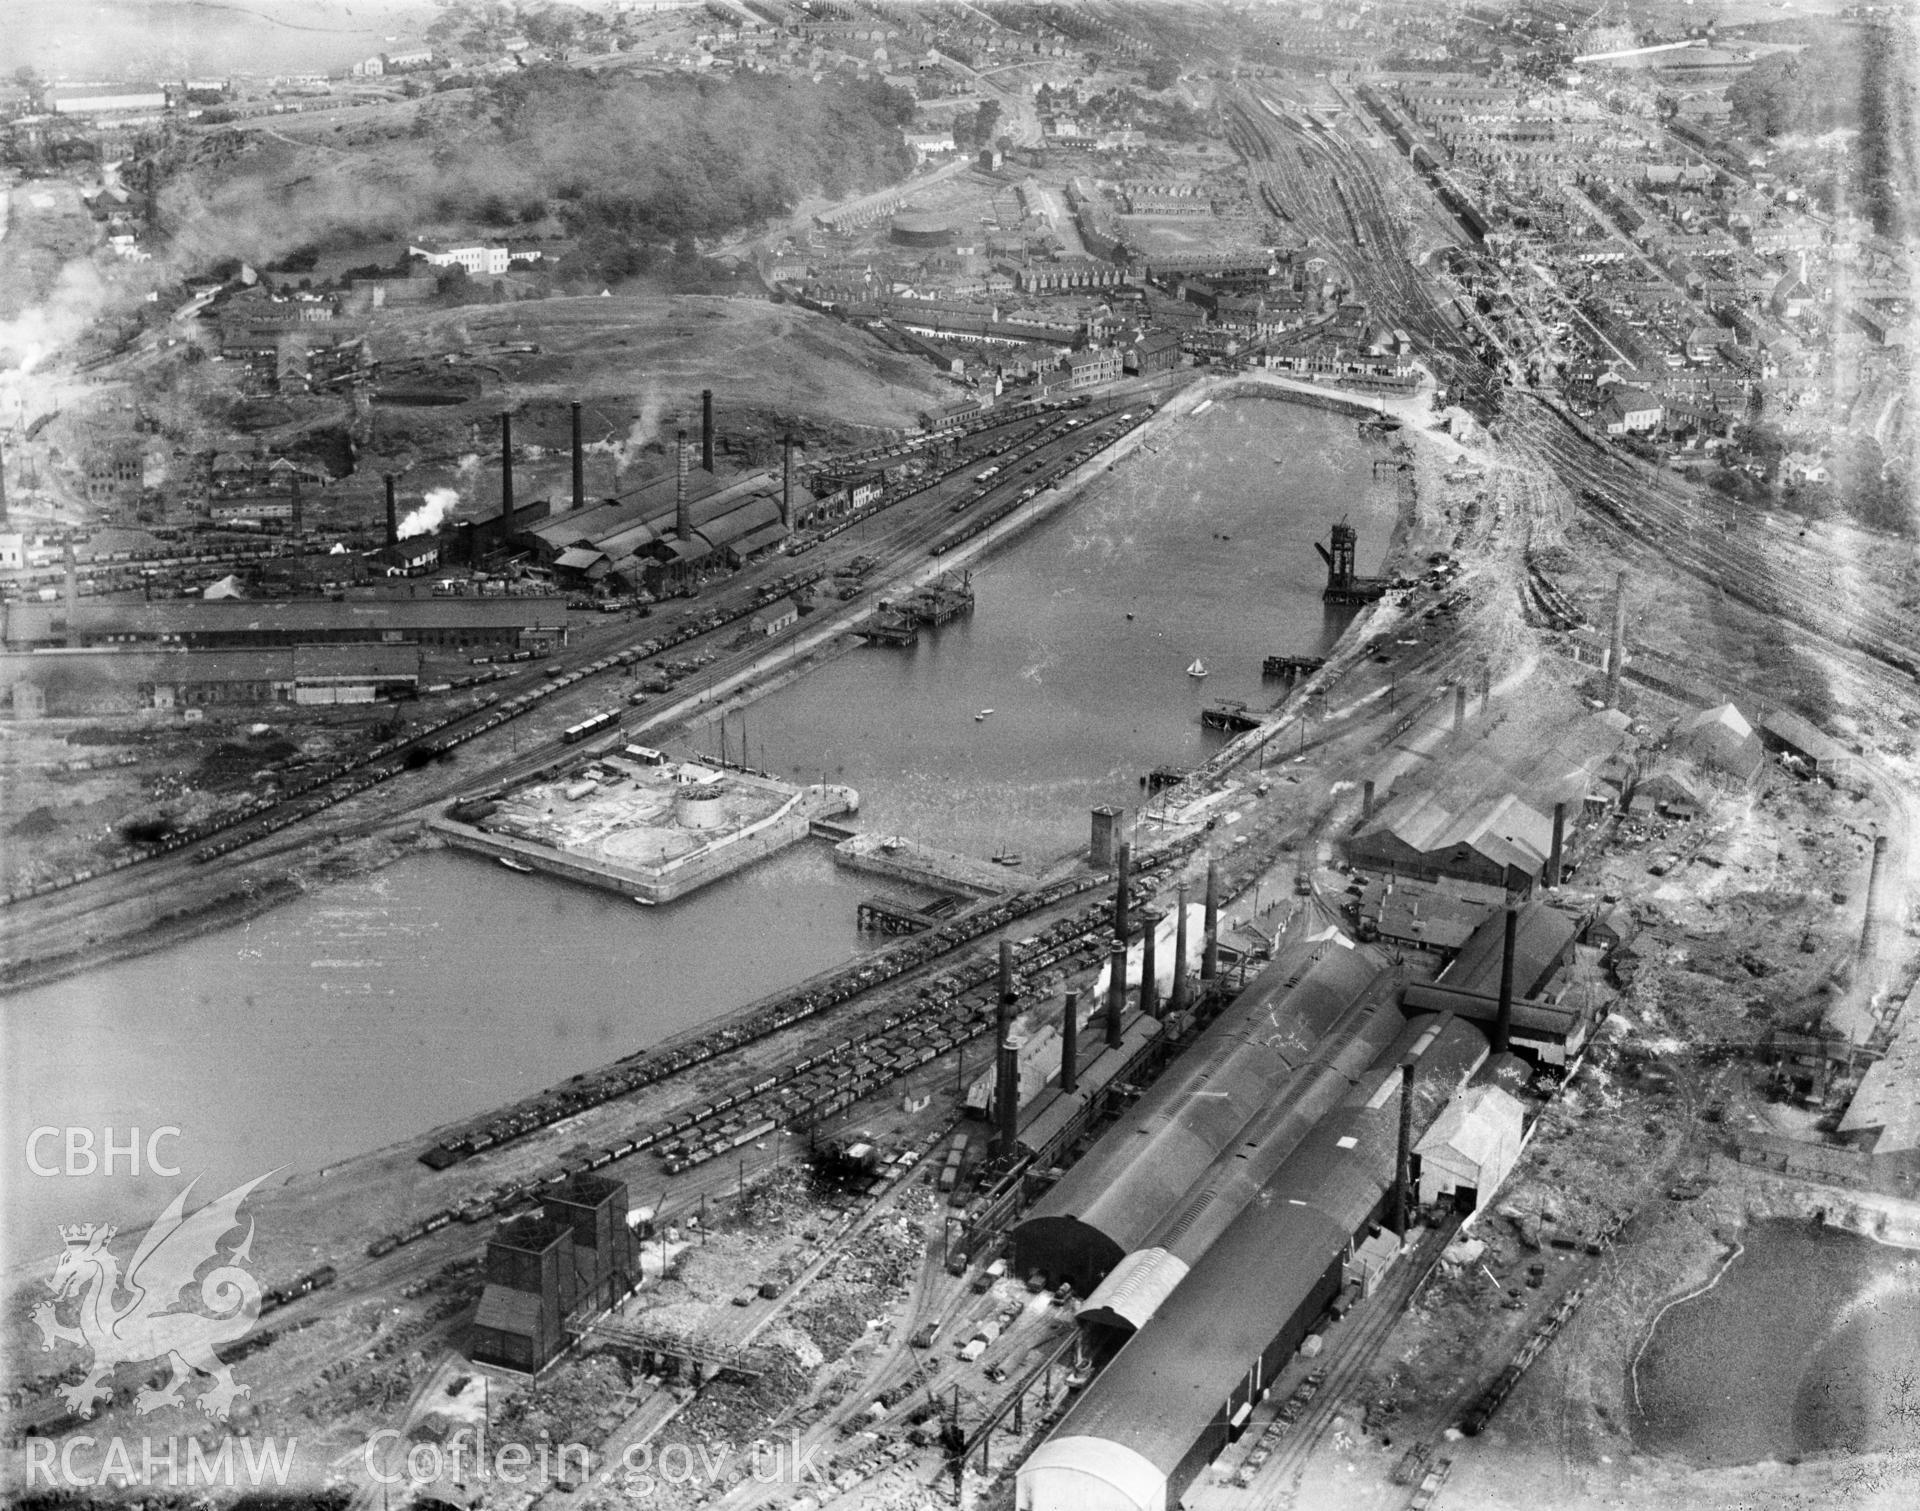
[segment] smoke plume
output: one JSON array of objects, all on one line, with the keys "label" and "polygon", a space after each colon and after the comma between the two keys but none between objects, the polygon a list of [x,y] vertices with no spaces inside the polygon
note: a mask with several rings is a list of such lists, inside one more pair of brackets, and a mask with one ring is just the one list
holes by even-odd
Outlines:
[{"label": "smoke plume", "polygon": [[409,512],[399,524],[397,532],[399,538],[404,539],[434,531],[448,517],[459,500],[458,491],[450,487],[439,487],[425,491],[421,506]]}]

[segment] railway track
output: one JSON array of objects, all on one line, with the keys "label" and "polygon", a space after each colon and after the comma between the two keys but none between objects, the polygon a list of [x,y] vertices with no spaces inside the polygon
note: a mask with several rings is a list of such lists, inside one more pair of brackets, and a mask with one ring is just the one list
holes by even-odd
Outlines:
[{"label": "railway track", "polygon": [[1837,592],[1830,564],[1802,558],[1797,544],[1774,540],[1764,549],[1675,483],[1649,475],[1575,428],[1567,418],[1535,399],[1515,406],[1509,436],[1530,443],[1566,481],[1591,520],[1622,543],[1653,550],[1667,563],[1755,610],[1807,630],[1840,647],[1862,653],[1913,680],[1920,680],[1920,638],[1908,616],[1873,604],[1864,594]]},{"label": "railway track", "polygon": [[1309,129],[1250,90],[1228,103],[1231,139],[1244,160],[1258,197],[1271,208],[1292,206],[1287,218],[1343,268],[1355,295],[1379,316],[1417,339],[1449,388],[1490,411],[1499,405],[1500,384],[1442,313],[1427,283],[1408,263],[1401,245],[1401,229],[1372,165],[1336,135]]}]

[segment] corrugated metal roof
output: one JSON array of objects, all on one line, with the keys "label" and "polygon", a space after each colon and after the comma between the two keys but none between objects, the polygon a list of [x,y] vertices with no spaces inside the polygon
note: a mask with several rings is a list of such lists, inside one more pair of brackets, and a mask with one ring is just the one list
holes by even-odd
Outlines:
[{"label": "corrugated metal roof", "polygon": [[1524,1111],[1517,1099],[1497,1086],[1483,1085],[1469,1088],[1447,1106],[1415,1147],[1423,1158],[1449,1153],[1481,1169],[1495,1168],[1502,1178],[1518,1157]]},{"label": "corrugated metal roof", "polygon": [[1036,1237],[1054,1225],[1049,1244],[1078,1241],[1105,1256],[1103,1269],[1145,1242],[1150,1232],[1174,1210],[1216,1158],[1269,1102],[1273,1085],[1305,1060],[1383,966],[1369,950],[1328,949],[1315,961],[1303,950],[1291,951],[1262,972],[1118,1124],[1041,1200],[1014,1234],[1017,1246],[1025,1229],[1034,1228]]},{"label": "corrugated metal roof", "polygon": [[[1515,946],[1514,991],[1516,999],[1533,997],[1542,989],[1565,956],[1577,933],[1576,920],[1536,899],[1518,909]],[[1473,993],[1498,996],[1505,929],[1504,910],[1497,910],[1480,924],[1438,980],[1440,985]]]},{"label": "corrugated metal roof", "polygon": [[[1382,1077],[1398,1075],[1398,1042],[1342,1107],[1322,1120],[1153,1317],[1124,1347],[1063,1418],[1052,1441],[1078,1437],[1105,1440],[1141,1456],[1163,1477],[1169,1476],[1224,1408],[1227,1396],[1303,1304],[1329,1267],[1344,1256],[1349,1239],[1371,1218],[1394,1175],[1399,1113],[1397,1098],[1371,1109],[1364,1104]],[[1415,1082],[1415,1134],[1422,1132],[1486,1052],[1485,1037],[1457,1018],[1443,1023],[1421,1061]]]}]

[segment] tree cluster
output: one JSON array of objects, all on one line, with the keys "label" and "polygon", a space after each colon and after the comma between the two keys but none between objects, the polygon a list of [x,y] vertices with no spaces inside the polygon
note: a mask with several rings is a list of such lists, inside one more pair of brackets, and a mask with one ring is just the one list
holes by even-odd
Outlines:
[{"label": "tree cluster", "polygon": [[1750,136],[1769,139],[1792,134],[1811,134],[1860,126],[1866,56],[1857,37],[1842,37],[1798,52],[1769,55],[1729,86],[1727,96],[1734,121]]},{"label": "tree cluster", "polygon": [[688,260],[693,239],[718,237],[789,211],[805,195],[839,197],[890,183],[909,172],[913,158],[900,130],[915,108],[902,92],[879,83],[836,81],[831,85],[752,75],[723,80],[601,78],[558,69],[537,69],[488,88],[479,103],[496,125],[498,144],[480,150],[505,157],[504,172],[477,205],[459,190],[441,213],[529,223],[548,213],[548,200],[580,244],[580,273],[608,279],[646,270],[666,248],[676,248],[676,260]]}]

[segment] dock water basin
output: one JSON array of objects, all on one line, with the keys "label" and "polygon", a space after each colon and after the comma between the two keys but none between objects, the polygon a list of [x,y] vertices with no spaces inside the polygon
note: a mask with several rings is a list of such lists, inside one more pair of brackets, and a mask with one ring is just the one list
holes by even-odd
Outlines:
[{"label": "dock water basin", "polygon": [[[7,1003],[7,1136],[16,1152],[40,1122],[182,1127],[179,1165],[234,1184],[279,1164],[303,1171],[469,1116],[714,1019],[887,941],[857,928],[858,907],[879,889],[911,905],[934,901],[935,892],[834,865],[828,843],[802,843],[665,907],[503,868],[489,857],[433,852],[322,890],[244,924],[11,997]],[[922,634],[916,649],[861,648],[787,685],[730,719],[732,749],[790,785],[847,785],[860,790],[859,828],[966,855],[1016,886],[1020,876],[990,858],[1018,849],[1027,872],[1087,842],[1089,807],[1110,802],[1137,813],[1149,769],[1198,763],[1228,736],[1201,726],[1203,708],[1228,697],[1262,709],[1277,695],[1260,677],[1269,653],[1323,654],[1351,617],[1322,606],[1323,569],[1312,545],[1343,514],[1358,528],[1360,569],[1375,570],[1394,524],[1392,492],[1367,485],[1369,448],[1349,418],[1272,400],[1232,400],[1178,423],[1106,480],[975,569],[976,610]],[[17,1153],[9,1170],[28,1253],[37,1216],[64,1209]],[[117,1180],[108,1221],[146,1221],[178,1182]],[[719,747],[715,728],[698,726],[666,748],[679,759]],[[1184,675],[1196,654],[1214,671],[1204,683]]]}]

